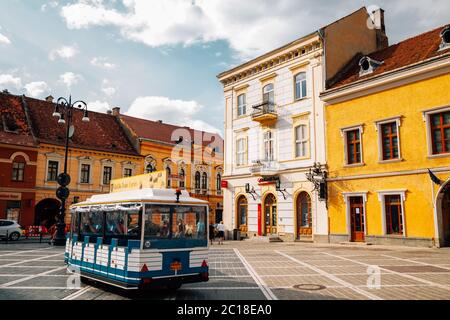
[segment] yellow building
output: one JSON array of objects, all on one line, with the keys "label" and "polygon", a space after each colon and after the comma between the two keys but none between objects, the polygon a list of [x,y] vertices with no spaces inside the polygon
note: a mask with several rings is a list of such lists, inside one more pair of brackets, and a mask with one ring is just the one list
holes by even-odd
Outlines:
[{"label": "yellow building", "polygon": [[143,157],[142,165],[144,174],[156,171],[166,171],[167,180],[166,187],[171,188],[179,188],[187,190],[191,196],[210,202],[210,222],[218,222],[222,220],[223,208],[223,199],[221,187],[221,183],[223,172],[223,140],[219,135],[164,123],[160,121],[154,121],[136,118],[120,114],[120,108],[114,108],[113,113],[119,120],[130,141]]},{"label": "yellow building", "polygon": [[[71,181],[69,185],[70,195],[66,202],[67,209],[71,204],[83,201],[94,194],[109,193],[110,180],[142,173],[143,158],[134,148],[127,138],[120,125],[112,115],[93,112],[89,112],[89,123],[82,122],[83,112],[79,110],[75,110],[73,115],[74,133],[70,140],[67,166]],[[26,98],[24,100],[24,107],[31,123],[33,134],[39,143],[36,178],[35,211],[34,224],[39,225],[43,224],[49,226],[53,224],[61,204],[57,198],[55,192],[58,187],[57,176],[64,171],[64,158],[65,126],[58,123],[57,119],[53,117],[54,105],[49,97],[48,101]],[[67,210],[66,217],[66,222],[71,221]]]},{"label": "yellow building", "polygon": [[419,246],[450,246],[450,26],[445,26],[407,40],[383,50],[364,56],[358,56],[330,82],[327,90],[321,94],[321,98],[326,104],[326,129],[327,161],[329,173],[328,188],[328,200],[330,235],[330,242],[364,241],[376,244],[393,244]]}]

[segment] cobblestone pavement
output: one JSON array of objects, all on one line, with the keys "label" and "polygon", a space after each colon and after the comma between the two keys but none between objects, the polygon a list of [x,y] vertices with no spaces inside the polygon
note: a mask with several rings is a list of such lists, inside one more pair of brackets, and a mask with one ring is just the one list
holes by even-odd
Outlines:
[{"label": "cobblestone pavement", "polygon": [[63,260],[63,249],[50,247],[46,244],[0,244],[0,299],[62,299],[81,300],[104,299],[215,299],[234,300],[257,299],[304,300],[327,299],[368,299],[373,300],[396,299],[450,299],[450,249],[422,249],[398,247],[333,245],[322,245],[299,243],[264,243],[249,241],[227,242],[223,246],[213,245],[210,251],[210,281],[206,283],[187,284],[177,291],[154,290],[147,292],[125,291],[102,285],[82,284],[80,289],[67,289],[68,275]]}]

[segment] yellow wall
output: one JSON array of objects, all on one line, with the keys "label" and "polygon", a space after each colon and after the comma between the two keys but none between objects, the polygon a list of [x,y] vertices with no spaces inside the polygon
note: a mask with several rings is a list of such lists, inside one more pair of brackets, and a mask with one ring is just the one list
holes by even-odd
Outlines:
[{"label": "yellow wall", "polygon": [[[105,193],[109,193],[109,185],[102,185],[102,165],[101,160],[108,159],[113,160],[113,175],[112,179],[122,178],[123,174],[122,162],[130,162],[135,165],[134,174],[142,173],[142,157],[138,156],[132,156],[82,149],[75,149],[69,148],[68,173],[71,177],[71,182],[69,186],[70,196],[66,203],[67,207],[71,205],[75,196],[79,196],[81,202],[94,194]],[[43,199],[52,198],[56,198],[55,191],[58,186],[57,182],[53,182],[47,181],[47,154],[56,154],[60,155],[58,172],[62,173],[64,169],[64,148],[59,146],[44,144],[40,144],[38,152],[36,184],[36,204]],[[79,184],[79,157],[88,157],[93,160],[91,166],[92,176],[91,184]],[[66,215],[66,222],[70,218]]]},{"label": "yellow wall", "polygon": [[[439,167],[449,167],[450,157],[429,158],[428,154],[426,124],[422,112],[429,109],[448,106],[450,102],[450,91],[448,87],[450,74],[440,76],[339,103],[326,106],[327,158],[330,178],[343,177],[368,174],[379,174]],[[329,213],[331,234],[347,234],[346,209],[342,192],[353,192],[368,191],[366,208],[367,220],[366,224],[368,235],[381,235],[381,205],[376,190],[407,189],[405,205],[405,225],[407,237],[416,237],[433,238],[435,233],[433,199],[438,191],[438,186],[432,184],[428,174],[417,174],[403,175],[399,173],[395,176],[329,182]],[[379,163],[379,137],[376,128],[375,121],[401,116],[401,125],[399,129],[401,156],[402,162]],[[344,167],[344,144],[345,135],[341,136],[341,128],[363,124],[362,142],[364,166]],[[447,181],[450,177],[449,173],[436,174],[442,181]]]}]

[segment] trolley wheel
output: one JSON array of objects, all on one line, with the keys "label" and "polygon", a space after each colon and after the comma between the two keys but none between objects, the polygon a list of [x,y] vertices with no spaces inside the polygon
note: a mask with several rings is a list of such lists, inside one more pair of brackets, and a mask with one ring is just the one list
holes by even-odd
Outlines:
[{"label": "trolley wheel", "polygon": [[9,239],[12,241],[18,241],[20,237],[20,233],[16,232],[14,232],[10,234]]}]

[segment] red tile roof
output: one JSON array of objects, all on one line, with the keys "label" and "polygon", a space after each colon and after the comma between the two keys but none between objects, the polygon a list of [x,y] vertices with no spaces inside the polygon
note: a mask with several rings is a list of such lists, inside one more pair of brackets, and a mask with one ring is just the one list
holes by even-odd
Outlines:
[{"label": "red tile roof", "polygon": [[213,140],[212,136],[205,136],[204,133],[214,136],[214,142],[215,141],[219,140],[222,147],[221,153],[223,150],[223,140],[220,135],[192,129],[192,128],[173,125],[151,120],[136,118],[129,116],[124,115],[120,115],[123,122],[140,138],[148,139],[173,145],[176,141],[171,140],[173,132],[177,129],[185,129],[189,130],[192,139],[196,138],[195,133],[200,136],[200,132],[203,140],[203,146],[208,146]]},{"label": "red tile roof", "polygon": [[408,39],[399,43],[368,55],[372,59],[383,62],[382,65],[375,69],[373,73],[359,77],[359,73],[360,69],[359,64],[359,60],[363,57],[360,53],[352,59],[349,64],[340,71],[335,78],[328,83],[328,88],[332,89],[346,85],[360,80],[367,79],[398,69],[436,57],[450,54],[450,48],[439,51],[439,47],[441,43],[440,32],[449,25],[446,25],[433,30]]},{"label": "red tile roof", "polygon": [[[22,105],[21,97],[5,93],[0,93],[0,142],[2,143],[26,146],[36,146],[31,129],[27,121],[25,111]],[[9,124],[3,122],[9,122],[13,126],[17,128],[16,133],[12,132],[8,132],[8,128],[4,128]]]},{"label": "red tile roof", "polygon": [[[133,155],[139,155],[129,140],[116,118],[113,115],[94,112],[89,112],[89,123],[82,122],[83,111],[75,108],[73,116],[73,122],[75,129],[75,133],[70,141],[70,147],[108,152]],[[60,145],[64,145],[65,139],[65,126],[58,124],[58,120],[52,116],[55,104],[50,102],[25,97],[26,106],[29,111],[32,125],[36,136],[40,142]]]}]

